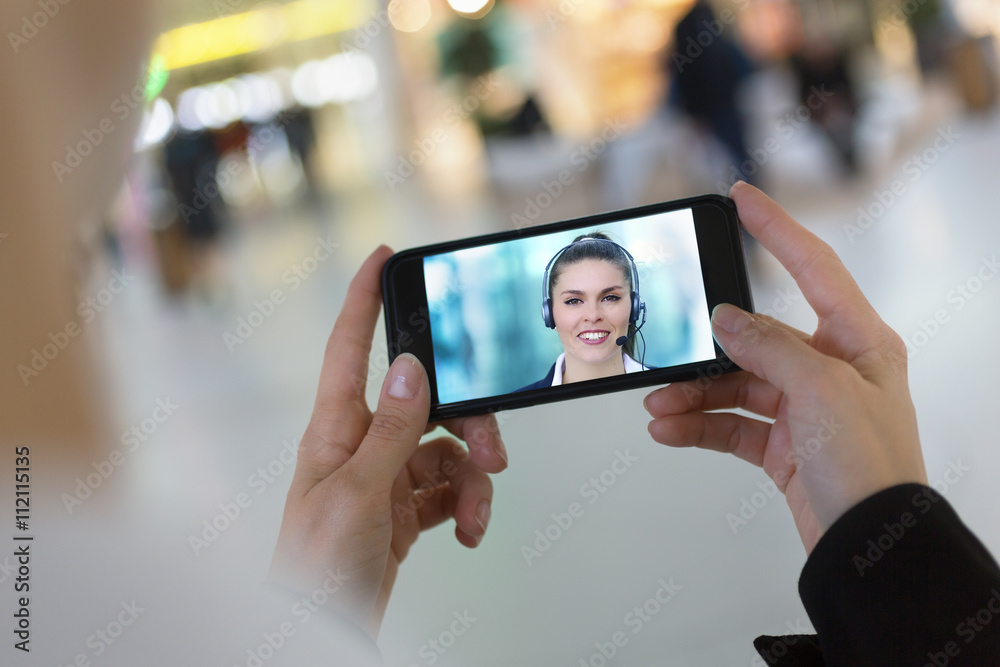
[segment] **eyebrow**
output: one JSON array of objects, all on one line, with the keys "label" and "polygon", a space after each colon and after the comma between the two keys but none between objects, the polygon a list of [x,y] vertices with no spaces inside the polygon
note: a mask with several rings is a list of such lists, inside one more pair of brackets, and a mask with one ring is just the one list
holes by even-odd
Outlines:
[{"label": "eyebrow", "polygon": [[[617,290],[622,290],[624,289],[621,285],[617,285],[606,288],[599,293],[601,295]],[[584,295],[586,292],[579,290],[563,290],[560,294],[560,296],[568,294],[575,295]]]}]

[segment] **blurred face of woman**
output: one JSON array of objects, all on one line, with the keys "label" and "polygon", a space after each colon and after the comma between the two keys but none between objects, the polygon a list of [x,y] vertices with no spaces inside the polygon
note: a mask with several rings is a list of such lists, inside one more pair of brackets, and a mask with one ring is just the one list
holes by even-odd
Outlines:
[{"label": "blurred face of woman", "polygon": [[562,269],[552,289],[553,311],[555,326],[567,357],[567,368],[572,362],[599,366],[621,356],[621,349],[615,342],[618,337],[627,335],[630,315],[629,283],[622,270],[610,262],[594,259],[578,261]]}]

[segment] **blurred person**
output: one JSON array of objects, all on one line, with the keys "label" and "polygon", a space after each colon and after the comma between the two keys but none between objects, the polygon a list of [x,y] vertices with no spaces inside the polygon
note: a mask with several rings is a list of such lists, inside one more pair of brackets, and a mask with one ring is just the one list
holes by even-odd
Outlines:
[{"label": "blurred person", "polygon": [[719,21],[707,0],[698,0],[676,26],[672,46],[666,53],[665,69],[671,82],[668,102],[677,107],[704,129],[723,146],[732,162],[730,183],[740,178],[752,183],[756,180],[757,168],[748,169],[747,165],[753,164],[748,158],[746,139],[746,118],[738,103],[740,88],[753,70],[753,65],[745,53],[727,31],[727,25]]},{"label": "blurred person", "polygon": [[641,316],[645,322],[645,304],[640,301],[634,260],[628,252],[602,232],[594,232],[576,237],[571,244],[561,249],[547,264],[543,277],[543,321],[546,326],[557,331],[564,349],[543,379],[516,390],[521,391],[639,371],[647,369],[633,358],[636,323]]},{"label": "blurred person", "polygon": [[[175,260],[183,263],[187,280],[184,286],[210,297],[220,291],[223,281],[221,268],[223,260],[219,243],[226,207],[216,180],[221,155],[227,150],[240,150],[240,132],[230,129],[215,135],[204,129],[176,132],[164,145],[164,164],[177,205],[177,216],[173,223],[178,226],[184,240],[180,246],[184,250]],[[245,137],[242,143],[245,151]]]},{"label": "blurred person", "polygon": [[923,76],[928,76],[943,68],[947,63],[947,54],[948,48],[963,37],[963,32],[955,18],[952,4],[938,0],[923,0],[914,6],[903,3],[893,3],[889,6],[891,13],[888,19],[884,18],[878,23],[876,29],[884,36],[900,29],[903,17],[912,32],[916,48],[917,63]]},{"label": "blurred person", "polygon": [[826,135],[837,156],[844,171],[849,175],[854,174],[859,168],[855,144],[855,123],[858,109],[854,85],[849,71],[848,54],[825,29],[814,29],[803,39],[799,50],[790,58],[790,62],[799,79],[799,101],[803,108],[809,110],[811,122]]},{"label": "blurred person", "polygon": [[327,217],[324,193],[314,160],[314,155],[317,144],[317,138],[312,110],[304,106],[296,105],[282,116],[287,119],[282,128],[286,136],[290,151],[297,159],[301,168],[305,185],[304,200],[314,213],[314,222],[323,223]]},{"label": "blurred person", "polygon": [[462,113],[469,113],[483,137],[491,139],[544,135],[551,132],[534,78],[534,52],[531,32],[522,32],[518,9],[498,2],[484,17],[473,19],[462,17],[452,20],[437,38],[440,55],[440,72],[442,79],[454,78],[463,105],[473,106],[471,113],[463,107]]}]

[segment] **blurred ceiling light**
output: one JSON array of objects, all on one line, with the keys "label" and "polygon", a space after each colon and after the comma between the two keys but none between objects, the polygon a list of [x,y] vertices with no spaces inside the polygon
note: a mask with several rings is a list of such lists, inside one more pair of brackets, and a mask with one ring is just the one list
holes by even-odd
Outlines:
[{"label": "blurred ceiling light", "polygon": [[246,73],[239,76],[232,80],[240,99],[241,117],[251,122],[264,122],[277,114],[284,106],[284,100],[280,86],[274,78],[266,74]]},{"label": "blurred ceiling light", "polygon": [[163,98],[156,98],[151,107],[144,115],[138,139],[136,148],[140,150],[157,145],[166,139],[174,127],[174,113],[168,101]]},{"label": "blurred ceiling light", "polygon": [[429,22],[432,12],[429,0],[392,0],[389,4],[387,9],[390,22],[394,28],[403,32],[417,32]]},{"label": "blurred ceiling light", "polygon": [[154,53],[162,57],[166,70],[172,70],[261,50],[281,41],[298,41],[328,34],[350,30],[358,26],[372,14],[372,0],[299,0],[282,5],[269,4],[243,13],[221,17],[200,23],[183,26],[161,34],[154,46]]},{"label": "blurred ceiling light", "polygon": [[307,107],[314,107],[322,105],[324,101],[318,85],[319,76],[318,72],[321,67],[320,61],[308,61],[295,70],[291,82],[291,88],[293,96],[298,103]]},{"label": "blurred ceiling light", "polygon": [[186,131],[194,131],[204,127],[198,118],[195,110],[198,98],[203,92],[199,86],[185,91],[178,97],[176,117],[179,126]]},{"label": "blurred ceiling light", "polygon": [[378,83],[378,72],[374,62],[366,53],[344,52],[323,60],[308,61],[293,72],[283,67],[264,72],[245,73],[221,82],[190,88],[179,95],[176,102],[176,120],[179,127],[187,131],[198,131],[206,128],[219,129],[239,119],[252,123],[262,123],[272,119],[295,102],[304,106],[314,107],[329,103],[341,103],[364,99],[376,90]]},{"label": "blurred ceiling light", "polygon": [[252,98],[249,84],[244,77],[234,77],[222,82],[231,90],[235,97],[234,105],[235,109],[235,114],[237,118],[246,118],[249,111],[254,110],[255,102]]},{"label": "blurred ceiling light", "polygon": [[493,7],[494,0],[448,0],[448,4],[452,7],[453,10],[467,17],[474,18],[480,18],[486,15]]},{"label": "blurred ceiling light", "polygon": [[241,118],[240,100],[231,80],[227,80],[209,87],[210,95],[206,96],[210,110],[211,117],[214,123],[206,123],[207,126],[217,129],[225,126]]},{"label": "blurred ceiling light", "polygon": [[363,99],[371,95],[378,86],[378,74],[374,61],[366,54],[358,52],[347,52],[334,55],[322,61],[309,61],[298,68],[292,78],[291,85],[293,97],[303,106],[314,107],[329,103],[344,103]]},{"label": "blurred ceiling light", "polygon": [[223,127],[216,116],[212,96],[212,92],[208,89],[202,88],[194,99],[194,111],[198,125],[198,129],[209,127],[214,128]]},{"label": "blurred ceiling light", "polygon": [[333,55],[324,62],[326,69],[324,74],[332,84],[328,100],[335,103],[343,103],[363,99],[369,96],[376,90],[378,83],[378,71],[372,58],[358,51]]}]

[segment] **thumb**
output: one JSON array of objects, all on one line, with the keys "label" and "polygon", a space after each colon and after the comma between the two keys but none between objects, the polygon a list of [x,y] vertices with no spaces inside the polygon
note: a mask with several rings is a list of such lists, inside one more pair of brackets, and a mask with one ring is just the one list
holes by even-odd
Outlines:
[{"label": "thumb", "polygon": [[372,481],[377,488],[389,489],[402,467],[413,454],[426,427],[429,414],[430,392],[425,371],[417,358],[410,354],[405,353],[396,358],[390,367],[382,387],[380,397],[367,434],[360,444],[357,454],[362,475]]},{"label": "thumb", "polygon": [[732,361],[785,393],[797,394],[829,370],[824,368],[830,360],[790,331],[770,322],[766,318],[755,316],[733,305],[724,303],[715,307],[712,314],[712,328],[714,337]]}]

